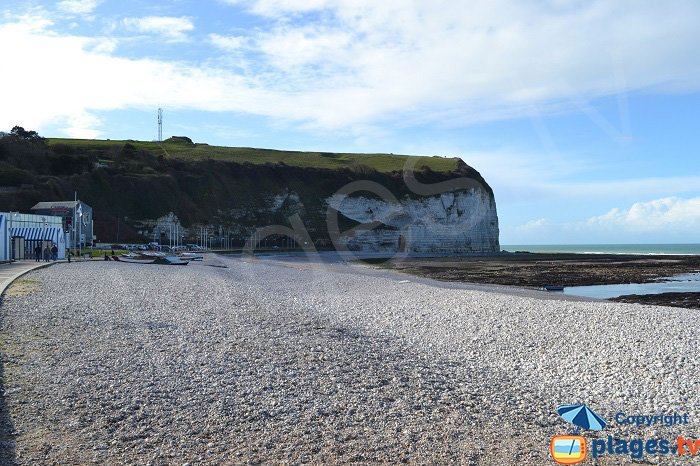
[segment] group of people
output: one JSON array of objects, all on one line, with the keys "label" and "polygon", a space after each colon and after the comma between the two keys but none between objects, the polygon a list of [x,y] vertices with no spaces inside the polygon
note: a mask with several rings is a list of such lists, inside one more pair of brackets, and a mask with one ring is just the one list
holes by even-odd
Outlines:
[{"label": "group of people", "polygon": [[34,250],[35,257],[35,261],[39,263],[42,259],[46,262],[52,261],[56,261],[58,257],[58,247],[54,243],[51,248],[47,244],[43,250],[42,249],[41,245],[37,245]]}]

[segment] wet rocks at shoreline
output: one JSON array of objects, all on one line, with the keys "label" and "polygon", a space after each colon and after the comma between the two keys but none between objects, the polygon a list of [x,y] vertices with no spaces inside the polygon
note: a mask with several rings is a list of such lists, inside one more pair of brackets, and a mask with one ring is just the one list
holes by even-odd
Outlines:
[{"label": "wet rocks at shoreline", "polygon": [[[500,254],[499,255],[434,258],[408,258],[384,263],[383,267],[403,272],[444,281],[514,286],[537,289],[547,284],[567,287],[580,286],[655,282],[659,279],[700,271],[700,256],[658,256],[603,254],[539,253]],[[615,300],[622,302],[673,306],[699,309],[700,305],[690,294],[684,297],[667,295],[629,295]]]},{"label": "wet rocks at shoreline", "polygon": [[666,293],[639,295],[625,295],[610,299],[610,301],[618,302],[643,304],[679,307],[694,309],[700,309],[700,293],[696,292],[670,292]]}]

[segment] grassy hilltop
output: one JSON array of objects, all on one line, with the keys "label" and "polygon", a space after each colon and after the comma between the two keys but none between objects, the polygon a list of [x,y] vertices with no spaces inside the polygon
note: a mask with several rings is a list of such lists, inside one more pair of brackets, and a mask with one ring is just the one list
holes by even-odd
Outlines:
[{"label": "grassy hilltop", "polygon": [[[224,147],[192,142],[187,137],[172,137],[160,143],[128,140],[94,140],[51,138],[47,140],[49,147],[69,146],[88,153],[108,155],[127,145],[155,156],[162,156],[187,160],[218,160],[238,163],[265,164],[283,163],[290,166],[323,169],[333,169],[350,168],[362,165],[381,172],[401,171],[408,156],[391,154],[368,154],[288,151],[239,147]],[[447,172],[457,169],[458,158],[431,157],[418,157],[416,167],[426,166],[437,172]]]},{"label": "grassy hilltop", "polygon": [[[391,154],[354,154],[286,151],[248,148],[220,147],[194,143],[185,137],[173,137],[160,144],[156,142],[45,138],[26,132],[18,134],[0,134],[0,211],[28,211],[36,202],[72,199],[76,190],[81,200],[94,207],[95,232],[100,241],[115,241],[116,224],[120,224],[120,241],[140,241],[150,222],[173,211],[187,229],[207,225],[219,232],[219,227],[243,236],[257,227],[276,224],[286,226],[290,215],[299,214],[314,241],[327,241],[325,200],[343,186],[356,180],[370,180],[386,188],[398,197],[419,197],[404,184],[402,170],[409,157]],[[434,183],[458,177],[477,178],[489,189],[478,172],[457,158],[416,157],[415,177],[422,183]]]}]

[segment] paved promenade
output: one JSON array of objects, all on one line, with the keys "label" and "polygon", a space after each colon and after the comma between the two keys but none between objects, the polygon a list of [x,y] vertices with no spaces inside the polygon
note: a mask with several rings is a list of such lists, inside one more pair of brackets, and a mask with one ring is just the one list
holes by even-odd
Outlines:
[{"label": "paved promenade", "polygon": [[0,264],[0,295],[4,292],[7,287],[16,279],[30,271],[39,268],[65,261],[45,262],[37,262],[33,260],[23,260],[10,263],[6,263]]}]

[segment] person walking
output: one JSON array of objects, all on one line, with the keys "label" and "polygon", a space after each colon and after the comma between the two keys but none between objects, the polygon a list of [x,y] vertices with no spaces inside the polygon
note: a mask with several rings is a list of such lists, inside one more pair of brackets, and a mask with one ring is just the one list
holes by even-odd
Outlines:
[{"label": "person walking", "polygon": [[40,262],[41,261],[42,251],[41,245],[37,244],[37,245],[34,249],[35,260],[36,262]]},{"label": "person walking", "polygon": [[43,253],[45,262],[49,262],[50,260],[51,251],[50,250],[48,244],[44,249]]},{"label": "person walking", "polygon": [[51,249],[51,252],[52,260],[55,261],[57,260],[58,249],[56,245],[54,244]]}]

